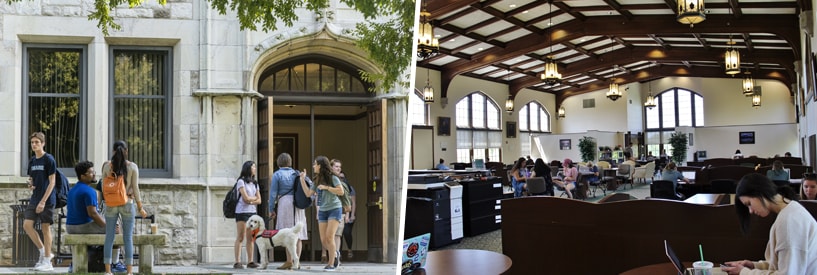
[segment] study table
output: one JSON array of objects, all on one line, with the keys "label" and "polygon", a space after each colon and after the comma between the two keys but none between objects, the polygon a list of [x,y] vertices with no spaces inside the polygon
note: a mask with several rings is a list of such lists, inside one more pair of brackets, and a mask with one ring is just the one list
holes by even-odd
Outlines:
[{"label": "study table", "polygon": [[[678,274],[675,268],[672,263],[668,262],[664,263],[649,265],[636,268],[620,273],[620,275],[676,275]],[[726,275],[727,273],[723,271],[717,266],[712,269],[712,275]],[[684,262],[684,266],[688,268],[692,267],[692,262]]]},{"label": "study table", "polygon": [[481,274],[491,275],[496,274],[502,274],[511,268],[512,261],[508,256],[491,251],[466,249],[451,249],[447,250],[429,251],[424,269],[416,271],[412,274],[445,275],[456,275],[460,274],[464,275]]},{"label": "study table", "polygon": [[[689,203],[703,205],[710,205],[731,204],[734,202],[734,194],[720,194],[702,193],[698,193],[684,200],[684,202]],[[727,199],[725,198],[728,197],[728,202],[722,202]]]}]

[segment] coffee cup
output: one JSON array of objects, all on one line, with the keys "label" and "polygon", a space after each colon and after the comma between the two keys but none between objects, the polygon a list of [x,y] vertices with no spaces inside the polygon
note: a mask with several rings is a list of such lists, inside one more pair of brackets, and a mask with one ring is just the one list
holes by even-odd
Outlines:
[{"label": "coffee cup", "polygon": [[158,224],[154,223],[152,223],[151,225],[150,223],[151,234],[157,234],[158,230]]},{"label": "coffee cup", "polygon": [[706,261],[697,261],[693,263],[693,275],[711,275],[714,265],[712,262]]}]

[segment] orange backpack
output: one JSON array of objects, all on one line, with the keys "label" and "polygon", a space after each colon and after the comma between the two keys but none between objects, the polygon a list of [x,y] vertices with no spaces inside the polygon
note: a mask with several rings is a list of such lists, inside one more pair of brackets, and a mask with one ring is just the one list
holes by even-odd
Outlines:
[{"label": "orange backpack", "polygon": [[108,163],[111,170],[108,175],[105,175],[103,179],[102,190],[103,196],[106,206],[111,207],[121,206],[126,204],[127,200],[127,194],[124,179],[124,175],[118,175],[113,171],[112,164]]}]

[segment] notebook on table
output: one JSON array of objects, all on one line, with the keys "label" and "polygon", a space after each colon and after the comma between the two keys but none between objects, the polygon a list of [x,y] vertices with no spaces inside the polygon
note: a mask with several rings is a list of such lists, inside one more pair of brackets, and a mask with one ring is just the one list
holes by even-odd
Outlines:
[{"label": "notebook on table", "polygon": [[664,240],[665,252],[667,256],[673,265],[676,269],[679,275],[683,275],[686,269],[683,264],[672,249],[670,245],[668,244],[667,240]]},{"label": "notebook on table", "polygon": [[402,274],[407,274],[425,266],[430,242],[430,233],[426,233],[421,235],[410,238],[403,241],[402,272]]}]

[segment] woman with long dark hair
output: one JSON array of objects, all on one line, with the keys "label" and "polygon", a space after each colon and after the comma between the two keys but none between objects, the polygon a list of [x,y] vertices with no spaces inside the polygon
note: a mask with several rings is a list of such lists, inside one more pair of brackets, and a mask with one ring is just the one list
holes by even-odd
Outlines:
[{"label": "woman with long dark hair", "polygon": [[[334,236],[340,223],[343,219],[343,214],[341,202],[338,196],[344,194],[344,190],[340,180],[333,172],[328,158],[324,156],[318,156],[313,163],[313,173],[315,174],[313,178],[314,185],[310,188],[305,181],[306,174],[305,170],[300,173],[301,179],[301,184],[307,196],[311,196],[317,193],[318,200],[317,204],[319,209],[318,213],[319,231],[323,248],[329,251],[337,251]],[[328,253],[328,264],[324,267],[324,271],[334,271],[336,267],[335,265],[336,253]]]},{"label": "woman with long dark hair", "polygon": [[788,185],[778,186],[766,177],[760,174],[753,173],[744,176],[737,185],[736,195],[737,199],[735,205],[742,232],[748,234],[752,214],[765,218],[772,213],[776,214],[775,220],[771,227],[765,254],[765,261],[754,262],[747,260],[727,262],[721,269],[729,274],[742,274],[744,270],[748,274],[817,274],[817,223],[808,211],[794,199],[794,193]]},{"label": "woman with long dark hair", "polygon": [[[116,232],[117,220],[121,218],[121,226],[125,251],[125,263],[128,275],[132,274],[133,254],[133,242],[132,240],[136,209],[144,219],[147,215],[146,211],[143,208],[138,182],[139,176],[139,172],[137,164],[128,160],[128,147],[125,141],[120,140],[115,142],[113,146],[113,156],[110,161],[103,163],[102,172],[103,178],[113,172],[118,176],[124,176],[125,188],[128,196],[125,204],[120,206],[106,206],[105,214],[106,224],[106,229],[103,260],[105,265],[105,275],[111,274],[112,254],[113,243]],[[134,201],[136,205],[134,208]]]},{"label": "woman with long dark hair", "polygon": [[546,187],[545,195],[554,196],[553,185],[553,180],[551,174],[551,170],[550,166],[546,165],[542,158],[537,158],[534,163],[533,171],[530,177],[543,177],[545,181]]},{"label": "woman with long dark hair", "polygon": [[259,187],[255,178],[257,169],[256,164],[252,161],[246,161],[243,165],[239,178],[237,178],[235,188],[238,188],[240,198],[236,207],[236,229],[237,234],[234,246],[235,261],[234,268],[239,269],[244,268],[240,260],[240,250],[242,242],[246,240],[247,268],[256,268],[259,266],[253,260],[254,242],[251,230],[245,225],[250,217],[257,214],[257,205],[261,204],[262,200],[259,194]]},{"label": "woman with long dark hair", "polygon": [[514,197],[521,197],[526,179],[523,169],[525,169],[526,163],[526,159],[521,157],[516,161],[510,172],[511,176],[511,182],[514,192]]}]

